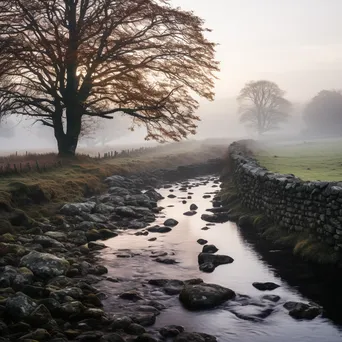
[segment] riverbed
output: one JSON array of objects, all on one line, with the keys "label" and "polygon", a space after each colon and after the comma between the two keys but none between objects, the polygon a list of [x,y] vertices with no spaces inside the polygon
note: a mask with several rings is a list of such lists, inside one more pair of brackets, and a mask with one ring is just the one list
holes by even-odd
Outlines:
[{"label": "riverbed", "polygon": [[[157,216],[157,220],[150,225],[162,224],[168,218],[176,219],[179,223],[168,233],[150,233],[146,235],[136,235],[137,230],[125,230],[118,236],[104,242],[108,247],[101,252],[102,263],[108,268],[108,279],[97,285],[108,296],[104,301],[105,311],[115,313],[135,310],[136,303],[129,303],[118,296],[121,292],[134,290],[142,294],[144,300],[157,301],[162,308],[154,326],[149,329],[155,330],[166,325],[174,324],[184,326],[187,331],[195,331],[215,335],[219,341],[249,341],[262,342],[273,341],[286,342],[293,339],[303,342],[308,341],[338,342],[342,340],[342,328],[322,315],[312,320],[297,320],[291,317],[283,306],[285,302],[292,301],[309,303],[310,299],[302,296],[299,292],[277,276],[275,271],[254,251],[252,246],[244,240],[237,226],[232,222],[209,224],[200,218],[207,208],[212,208],[212,199],[219,188],[218,180],[214,177],[194,179],[157,190],[164,198],[157,203],[164,208]],[[168,295],[159,289],[148,284],[148,280],[157,278],[180,279],[202,278],[204,282],[216,284],[232,289],[246,300],[230,301],[212,310],[192,312],[183,308],[177,296]],[[199,270],[197,258],[203,247],[196,240],[204,239],[218,248],[220,253],[234,258],[234,263],[219,266],[211,273],[204,273]],[[252,286],[252,282],[272,282],[281,286],[273,291],[260,291]],[[165,253],[177,263],[173,264],[163,264],[155,261],[157,255],[164,256]],[[194,216],[184,216],[191,204],[196,204],[198,208]],[[278,295],[281,299],[275,303],[263,298],[267,294]],[[156,241],[148,241],[154,237]],[[176,197],[169,199],[169,195]]]}]

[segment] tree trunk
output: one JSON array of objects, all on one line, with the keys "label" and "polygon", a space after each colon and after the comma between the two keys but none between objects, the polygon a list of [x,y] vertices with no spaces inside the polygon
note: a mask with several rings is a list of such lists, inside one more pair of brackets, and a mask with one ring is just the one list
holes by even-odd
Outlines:
[{"label": "tree trunk", "polygon": [[57,138],[59,156],[66,157],[71,157],[75,156],[77,146],[78,142],[78,137],[70,136],[66,135],[68,134],[63,134],[61,137]]},{"label": "tree trunk", "polygon": [[67,108],[66,112],[67,120],[66,119],[67,127],[67,131],[65,134],[62,119],[62,110],[55,116],[53,120],[54,124],[54,129],[55,137],[57,141],[59,156],[66,157],[71,157],[75,156],[77,146],[81,128],[81,120],[80,109],[75,106],[70,107],[72,108]]}]

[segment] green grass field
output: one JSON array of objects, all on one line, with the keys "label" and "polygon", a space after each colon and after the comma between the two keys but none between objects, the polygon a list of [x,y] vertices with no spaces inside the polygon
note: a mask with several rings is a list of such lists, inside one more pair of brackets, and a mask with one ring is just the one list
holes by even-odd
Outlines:
[{"label": "green grass field", "polygon": [[292,174],[304,180],[338,181],[342,181],[342,139],[336,139],[336,140],[308,142],[288,145],[263,145],[260,151],[256,152],[256,157],[261,165],[272,171],[287,174]]}]

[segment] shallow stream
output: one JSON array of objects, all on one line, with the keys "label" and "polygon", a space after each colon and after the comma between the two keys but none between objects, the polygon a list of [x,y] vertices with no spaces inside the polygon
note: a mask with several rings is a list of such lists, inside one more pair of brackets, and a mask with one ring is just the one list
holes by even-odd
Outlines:
[{"label": "shallow stream", "polygon": [[[111,281],[104,281],[99,285],[109,297],[104,301],[106,311],[113,312],[129,310],[130,304],[117,297],[121,292],[134,289],[143,294],[146,299],[158,301],[165,306],[152,329],[171,324],[183,325],[187,331],[202,332],[215,335],[219,341],[243,341],[266,342],[270,341],[335,342],[342,340],[342,328],[334,324],[328,319],[320,316],[312,320],[295,320],[282,305],[288,301],[311,302],[308,298],[303,297],[297,290],[278,277],[272,268],[262,260],[250,244],[244,240],[236,224],[229,222],[220,224],[208,225],[209,230],[201,230],[207,225],[200,217],[212,204],[213,193],[218,190],[218,184],[213,177],[189,180],[187,192],[180,190],[182,183],[174,184],[171,189],[161,189],[157,190],[166,198],[157,203],[165,208],[151,225],[162,224],[168,218],[176,219],[180,223],[167,233],[151,233],[147,236],[136,236],[136,230],[128,230],[116,237],[105,242],[108,247],[102,253],[103,263],[108,268]],[[205,282],[222,285],[249,297],[245,302],[231,302],[210,311],[191,312],[184,309],[176,296],[167,295],[157,288],[147,284],[147,280],[155,278],[181,279],[202,278]],[[201,238],[207,240],[209,244],[214,244],[219,249],[218,253],[228,255],[235,259],[232,264],[218,266],[213,273],[204,273],[199,270],[197,258],[203,247],[196,241]],[[159,263],[150,257],[159,252],[167,252],[169,256],[175,259],[178,263],[169,265]],[[281,286],[273,291],[261,292],[252,286],[252,282],[273,282]],[[277,304],[261,298],[266,294],[280,295],[281,299]],[[199,207],[195,216],[183,216],[193,202]],[[272,313],[263,318],[263,313],[268,310]],[[202,198],[207,193],[211,194],[210,198]],[[175,194],[176,198],[167,198],[171,194]],[[158,238],[154,241],[147,241],[154,237]],[[181,203],[186,200],[186,204]]]}]

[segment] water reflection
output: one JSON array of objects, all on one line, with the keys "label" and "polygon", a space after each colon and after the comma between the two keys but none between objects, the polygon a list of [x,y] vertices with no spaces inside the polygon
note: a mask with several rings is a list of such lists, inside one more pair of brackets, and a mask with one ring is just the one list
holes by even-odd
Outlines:
[{"label": "water reflection", "polygon": [[[109,248],[105,250],[103,257],[109,269],[109,276],[125,278],[123,282],[109,285],[104,284],[105,290],[115,293],[124,289],[138,288],[142,280],[153,278],[166,278],[187,279],[197,277],[202,278],[205,282],[219,284],[230,288],[237,292],[251,297],[251,304],[244,306],[237,303],[233,309],[224,307],[219,309],[196,313],[185,310],[178,301],[177,297],[169,298],[164,298],[156,288],[157,300],[168,300],[168,308],[158,316],[156,326],[160,327],[170,324],[180,324],[190,331],[205,332],[217,336],[219,341],[246,341],[265,342],[270,341],[287,342],[292,338],[302,342],[313,342],[317,341],[334,342],[341,341],[342,337],[341,331],[327,319],[319,317],[311,321],[298,321],[291,318],[283,307],[284,302],[291,300],[298,301],[310,301],[275,275],[271,267],[264,262],[248,243],[243,240],[237,226],[232,223],[216,224],[208,230],[200,230],[206,223],[201,220],[201,215],[206,209],[211,207],[211,198],[203,199],[204,193],[216,190],[212,181],[205,186],[194,187],[190,190],[192,198],[184,205],[181,198],[188,195],[178,190],[180,186],[172,187],[177,198],[171,199],[166,196],[171,193],[168,188],[158,190],[166,198],[158,203],[165,208],[160,216],[154,224],[162,224],[166,218],[175,218],[180,223],[167,234],[149,234],[149,236],[135,236],[133,231],[129,231],[113,239],[106,241]],[[220,266],[211,274],[203,273],[198,270],[197,257],[202,248],[196,241],[200,238],[208,240],[210,244],[216,245],[220,254],[226,254],[236,259],[232,264]],[[282,286],[271,292],[265,292],[279,295],[281,299],[274,308],[272,314],[263,320],[254,321],[238,318],[232,311],[247,317],[253,317],[260,309],[261,297],[266,294],[252,287],[252,282],[261,282],[272,281]],[[165,265],[157,263],[150,258],[151,251],[161,251],[174,252],[174,258],[180,263],[175,265]],[[113,253],[117,253],[119,249],[128,249],[132,252],[140,254],[132,258],[124,259],[116,257]],[[190,203],[195,203],[198,207],[196,215],[189,217],[182,214],[189,210]],[[106,309],[114,311],[117,303],[113,301],[114,296],[106,301]],[[152,237],[157,237],[157,241],[147,241]]]}]

